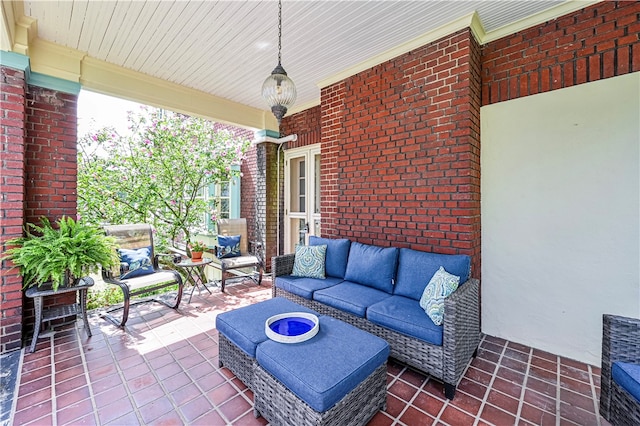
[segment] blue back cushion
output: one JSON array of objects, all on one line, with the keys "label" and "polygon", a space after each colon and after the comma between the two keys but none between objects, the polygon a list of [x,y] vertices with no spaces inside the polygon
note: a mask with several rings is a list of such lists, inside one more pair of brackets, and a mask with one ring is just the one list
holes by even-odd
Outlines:
[{"label": "blue back cushion", "polygon": [[404,248],[400,249],[396,284],[394,290],[393,294],[408,297],[415,300],[420,300],[425,288],[433,276],[441,265],[449,273],[460,277],[460,286],[469,278],[471,258],[466,255],[450,255],[431,253]]},{"label": "blue back cushion", "polygon": [[345,275],[345,280],[369,286],[389,293],[393,293],[393,281],[395,276],[398,254],[398,249],[394,247],[383,248],[376,246],[353,242],[351,245]]},{"label": "blue back cushion", "polygon": [[325,260],[325,272],[327,276],[340,278],[344,278],[351,242],[347,239],[331,239],[314,236],[310,236],[309,241],[309,246],[327,245],[327,248]]},{"label": "blue back cushion", "polygon": [[121,261],[121,263],[127,264],[127,271],[122,274],[120,278],[125,279],[133,278],[154,273],[153,264],[151,260],[151,246],[134,249],[118,249]]}]

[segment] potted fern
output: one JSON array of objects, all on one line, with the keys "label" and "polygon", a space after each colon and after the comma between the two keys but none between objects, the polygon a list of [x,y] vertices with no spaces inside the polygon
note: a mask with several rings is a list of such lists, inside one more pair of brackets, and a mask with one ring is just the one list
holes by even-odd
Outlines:
[{"label": "potted fern", "polygon": [[25,229],[25,236],[9,240],[6,245],[11,247],[2,259],[10,260],[18,267],[23,278],[25,288],[35,284],[39,286],[50,283],[54,292],[61,286],[75,285],[79,279],[89,274],[98,272],[101,267],[109,268],[119,263],[115,240],[111,237],[106,236],[100,228],[80,223],[69,217],[63,217],[57,221],[55,228],[46,217],[42,217],[40,226],[30,222]]}]

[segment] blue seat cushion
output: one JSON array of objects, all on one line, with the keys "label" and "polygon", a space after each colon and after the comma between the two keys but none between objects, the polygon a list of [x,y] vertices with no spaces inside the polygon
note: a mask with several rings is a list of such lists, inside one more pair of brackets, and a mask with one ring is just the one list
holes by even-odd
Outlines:
[{"label": "blue seat cushion", "polygon": [[265,323],[267,319],[274,315],[289,312],[307,312],[319,315],[314,311],[309,309],[284,298],[276,297],[265,301],[219,314],[216,318],[216,329],[247,354],[251,357],[255,359],[256,348],[258,344],[268,339],[265,333]]},{"label": "blue seat cushion", "polygon": [[398,332],[430,343],[438,346],[442,346],[443,336],[443,326],[436,326],[430,318],[420,306],[418,302],[410,298],[399,296],[392,296],[384,300],[369,307],[367,311],[367,319],[371,322]]},{"label": "blue seat cushion", "polygon": [[388,247],[386,248],[354,242],[351,245],[345,275],[345,280],[354,282],[372,287],[386,292],[390,294],[393,292],[393,285],[396,269],[398,253],[398,249],[394,247]]},{"label": "blue seat cushion", "polygon": [[325,271],[327,276],[331,277],[344,278],[351,241],[347,239],[331,239],[314,236],[310,236],[309,241],[309,245],[313,246],[320,245],[327,245],[327,248],[325,262]]},{"label": "blue seat cushion", "polygon": [[368,307],[377,303],[391,296],[390,294],[370,287],[346,281],[328,288],[314,292],[313,299],[327,305],[355,315],[364,318]]},{"label": "blue seat cushion", "polygon": [[449,273],[460,277],[460,286],[469,279],[471,258],[466,255],[450,255],[431,253],[404,248],[399,250],[399,258],[396,282],[393,294],[408,297],[416,300],[420,299],[428,283],[441,266]]},{"label": "blue seat cushion", "polygon": [[612,378],[618,385],[624,389],[640,403],[640,365],[636,364],[621,362],[614,362],[612,366]]},{"label": "blue seat cushion", "polygon": [[331,287],[343,281],[343,278],[329,277],[323,279],[300,277],[288,275],[276,277],[275,283],[276,287],[280,288],[289,292],[305,298],[311,300],[315,291]]},{"label": "blue seat cushion", "polygon": [[324,412],[333,406],[384,363],[389,355],[389,346],[386,341],[343,322],[327,316],[319,316],[320,324],[318,335],[304,342],[293,344],[284,344],[269,340],[259,344],[256,354],[258,364],[276,378],[297,396],[318,412]]}]

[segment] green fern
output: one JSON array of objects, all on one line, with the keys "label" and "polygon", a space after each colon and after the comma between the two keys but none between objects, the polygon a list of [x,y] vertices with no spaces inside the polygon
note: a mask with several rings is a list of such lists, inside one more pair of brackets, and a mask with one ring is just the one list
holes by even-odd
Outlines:
[{"label": "green fern", "polygon": [[93,226],[79,223],[69,217],[63,217],[56,222],[57,227],[53,227],[47,217],[41,217],[41,227],[30,222],[25,229],[25,236],[11,240],[6,243],[10,248],[1,260],[10,260],[18,267],[23,278],[25,288],[35,283],[41,285],[51,281],[54,291],[65,282],[73,282],[74,280],[99,271],[100,267],[109,268],[119,263],[116,247],[115,239],[105,235],[101,229]]}]

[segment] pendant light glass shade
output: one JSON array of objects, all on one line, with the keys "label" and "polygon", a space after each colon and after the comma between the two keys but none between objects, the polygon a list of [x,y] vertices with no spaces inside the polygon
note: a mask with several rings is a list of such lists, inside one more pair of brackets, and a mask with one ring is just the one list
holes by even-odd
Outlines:
[{"label": "pendant light glass shade", "polygon": [[278,64],[269,77],[264,81],[262,88],[262,95],[271,109],[279,124],[287,111],[295,102],[297,96],[297,92],[294,83],[287,75],[282,66]]},{"label": "pendant light glass shade", "polygon": [[278,64],[272,72],[270,76],[264,81],[262,88],[262,95],[271,109],[279,124],[288,110],[295,102],[297,95],[296,87],[293,82],[288,76],[281,64],[281,45],[282,11],[282,5],[281,0],[279,2],[278,29]]}]

